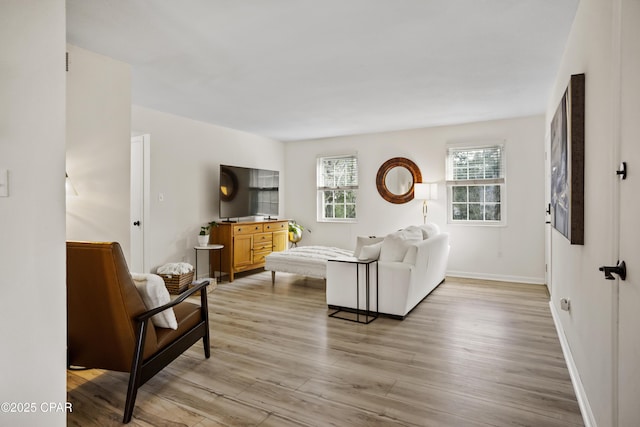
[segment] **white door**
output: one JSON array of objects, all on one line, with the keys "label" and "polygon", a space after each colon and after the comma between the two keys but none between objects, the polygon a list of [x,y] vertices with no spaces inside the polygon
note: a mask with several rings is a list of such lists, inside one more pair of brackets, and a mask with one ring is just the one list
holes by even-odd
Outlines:
[{"label": "white door", "polygon": [[640,223],[640,31],[640,0],[619,0],[621,7],[619,18],[621,22],[620,55],[620,113],[619,117],[620,129],[620,161],[627,162],[628,172],[627,179],[619,181],[619,257],[627,263],[627,279],[618,281],[619,300],[618,367],[618,426],[640,426]]},{"label": "white door", "polygon": [[132,272],[137,272],[141,273],[145,272],[144,257],[144,229],[146,221],[144,217],[144,137],[140,136],[131,138],[131,174],[130,181],[131,185],[130,218],[131,264],[129,267]]}]

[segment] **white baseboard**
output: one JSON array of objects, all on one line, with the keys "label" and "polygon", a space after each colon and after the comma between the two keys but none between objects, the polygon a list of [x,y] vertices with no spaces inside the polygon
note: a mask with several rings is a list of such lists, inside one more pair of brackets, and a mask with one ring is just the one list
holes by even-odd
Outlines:
[{"label": "white baseboard", "polygon": [[567,340],[560,322],[559,315],[553,301],[549,301],[550,309],[557,332],[564,356],[570,375],[576,396],[581,412],[585,426],[586,427],[597,427],[596,422],[587,397],[576,366]]},{"label": "white baseboard", "polygon": [[543,277],[539,278],[535,277],[517,276],[477,273],[457,271],[447,271],[447,276],[475,279],[484,280],[488,280],[508,282],[523,283],[531,284],[544,285],[545,283],[545,278]]}]

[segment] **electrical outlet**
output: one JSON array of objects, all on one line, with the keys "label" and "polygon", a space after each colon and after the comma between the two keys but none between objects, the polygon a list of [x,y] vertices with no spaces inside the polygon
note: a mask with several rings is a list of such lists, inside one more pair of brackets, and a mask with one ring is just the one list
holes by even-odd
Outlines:
[{"label": "electrical outlet", "polygon": [[570,311],[570,300],[566,298],[562,298],[560,301],[560,308],[565,311]]},{"label": "electrical outlet", "polygon": [[159,202],[163,202],[164,200],[164,195],[163,193],[159,193],[158,196],[158,200]]}]

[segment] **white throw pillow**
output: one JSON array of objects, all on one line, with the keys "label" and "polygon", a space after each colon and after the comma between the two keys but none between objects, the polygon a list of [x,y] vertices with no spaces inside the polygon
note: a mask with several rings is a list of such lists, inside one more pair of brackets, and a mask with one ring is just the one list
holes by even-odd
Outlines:
[{"label": "white throw pillow", "polygon": [[385,237],[382,244],[379,260],[382,261],[403,261],[405,255],[411,243],[421,241],[423,240],[423,235],[421,230],[417,227],[408,227],[407,229],[401,230],[390,234]]},{"label": "white throw pillow", "polygon": [[363,247],[369,245],[384,241],[384,237],[366,236],[358,236],[357,239],[356,247],[354,251],[354,257],[361,259],[361,251]]},{"label": "white throw pillow", "polygon": [[[171,301],[170,295],[165,285],[164,281],[160,276],[153,274],[143,274],[131,273],[132,278],[137,289],[147,309],[150,310],[166,304]],[[151,320],[156,327],[168,328],[176,330],[178,326],[176,317],[172,307],[153,316]]]},{"label": "white throw pillow", "polygon": [[381,241],[374,244],[363,246],[360,252],[359,260],[375,260],[379,259],[381,249],[383,242]]}]

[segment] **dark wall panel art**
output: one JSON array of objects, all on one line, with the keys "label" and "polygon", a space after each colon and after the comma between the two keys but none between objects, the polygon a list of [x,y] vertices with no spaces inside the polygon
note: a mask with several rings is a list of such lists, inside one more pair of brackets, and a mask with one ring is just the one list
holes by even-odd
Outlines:
[{"label": "dark wall panel art", "polygon": [[570,83],[564,94],[551,123],[550,135],[551,139],[551,191],[552,225],[573,244],[584,245],[584,186],[585,90],[585,74],[571,75]]}]

